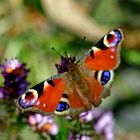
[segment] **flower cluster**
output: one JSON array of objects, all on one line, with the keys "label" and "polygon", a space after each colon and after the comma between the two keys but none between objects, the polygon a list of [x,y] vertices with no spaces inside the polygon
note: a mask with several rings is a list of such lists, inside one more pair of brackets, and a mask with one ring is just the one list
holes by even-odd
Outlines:
[{"label": "flower cluster", "polygon": [[19,60],[15,58],[16,59],[6,60],[5,60],[4,64],[0,65],[1,72],[3,77],[4,77],[4,82],[3,86],[0,87],[0,99],[3,99],[16,98],[20,95],[26,91],[27,87],[29,84],[26,80],[27,76],[29,72],[29,69],[26,68],[26,64],[22,64]]},{"label": "flower cluster", "polygon": [[51,116],[43,116],[37,113],[33,114],[32,114],[28,116],[28,122],[31,127],[34,131],[43,133],[44,132],[52,135],[56,135],[58,132],[58,126],[54,121],[53,117]]},{"label": "flower cluster", "polygon": [[94,131],[95,129],[96,134],[101,135],[103,135],[104,139],[107,140],[113,140],[114,136],[114,126],[115,122],[113,118],[113,115],[111,111],[104,111],[100,109],[96,108],[95,110],[95,108],[90,111],[86,112],[85,112],[81,114],[80,115],[80,121],[85,123],[90,122],[92,123],[93,127]]},{"label": "flower cluster", "polygon": [[96,139],[113,140],[114,138],[114,122],[113,115],[111,111],[103,111],[102,109],[96,108],[95,110],[95,108],[90,111],[84,112],[80,114],[79,119],[79,120],[81,124],[81,131],[78,132],[73,129],[69,134],[69,135],[68,139],[71,140],[75,139],[76,140],[92,140]]},{"label": "flower cluster", "polygon": [[71,132],[70,131],[68,138],[68,140],[92,140],[94,139],[90,136],[85,134],[75,134]]},{"label": "flower cluster", "polygon": [[[100,139],[101,136],[104,140],[113,140],[114,136],[114,122],[113,115],[111,111],[104,111],[100,109],[93,109],[93,110],[86,112],[80,114],[79,119],[77,123],[80,123],[81,126],[79,130],[76,129],[75,126],[72,121],[75,121],[71,118],[67,118],[66,116],[66,119],[71,120],[70,124],[73,125],[73,129],[70,129],[69,131],[68,140],[92,140],[97,137],[97,139]],[[30,114],[28,117],[28,122],[32,129],[36,132],[49,134],[54,136],[58,134],[59,133],[59,129],[58,124],[57,124],[52,116],[43,116],[37,113],[33,113],[35,114]],[[85,125],[83,128],[82,125]]]},{"label": "flower cluster", "polygon": [[[72,119],[68,116],[66,117],[70,125],[69,135],[68,136],[68,140],[74,140],[72,139],[79,140],[92,140],[96,138],[96,135],[99,136],[97,139],[100,139],[100,136],[104,138],[102,139],[109,140],[113,140],[114,134],[114,122],[113,115],[111,111],[104,111],[98,108],[94,108],[93,110],[79,114],[78,123],[76,120],[76,125],[79,127],[75,127],[74,119]],[[27,87],[30,84],[26,81],[29,71],[30,70],[26,68],[26,64],[22,64],[18,59],[12,59],[10,60],[6,60],[5,63],[0,66],[1,71],[2,75],[4,78],[4,85],[0,87],[0,99],[14,99],[26,91]],[[26,116],[25,116],[28,122],[28,123],[33,130],[33,131],[38,132],[39,135],[44,134],[48,135],[53,138],[58,137],[61,125],[60,123],[59,126],[56,122],[55,124],[55,119],[51,116],[43,116],[37,113],[30,113]],[[70,61],[69,56],[67,59],[61,58],[61,63],[60,65],[56,65],[58,72],[59,73],[60,73],[67,70],[67,66],[75,61],[74,58]],[[63,122],[63,118],[59,120]]]},{"label": "flower cluster", "polygon": [[[0,99],[15,99],[26,91],[27,87],[29,84],[30,83],[26,81],[29,71],[30,70],[26,68],[26,64],[21,63],[18,59],[14,58],[16,59],[5,60],[5,62],[4,63],[0,65],[0,69],[4,80],[3,86],[0,87]],[[39,114],[35,113],[29,113],[29,114],[25,116],[27,120],[29,125],[30,125],[33,130],[39,133],[43,133],[46,132],[47,134],[56,135],[58,132],[58,126],[54,121],[54,119],[50,116],[43,116]],[[9,107],[10,107],[9,104],[7,104],[8,106]],[[8,102],[6,103],[10,102],[7,100]],[[20,123],[22,123],[21,121]],[[18,119],[18,116],[17,117]]]}]

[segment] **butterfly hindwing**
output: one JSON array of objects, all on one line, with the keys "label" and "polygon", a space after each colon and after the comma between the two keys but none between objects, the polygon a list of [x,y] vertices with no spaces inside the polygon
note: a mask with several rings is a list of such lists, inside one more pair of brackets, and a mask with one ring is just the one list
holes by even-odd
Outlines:
[{"label": "butterfly hindwing", "polygon": [[93,102],[94,106],[97,106],[101,103],[102,99],[103,98],[104,98],[110,95],[110,88],[112,84],[114,75],[114,72],[111,70],[102,70],[100,71],[96,71],[95,74],[95,78],[93,80],[93,86],[91,86],[92,88]]},{"label": "butterfly hindwing", "polygon": [[72,91],[68,91],[66,90],[62,96],[58,105],[57,108],[54,113],[57,115],[68,116],[74,117],[75,116],[79,114],[83,111],[86,110],[84,106],[81,102],[81,99],[78,95],[78,94],[73,91],[73,87],[71,90]]}]

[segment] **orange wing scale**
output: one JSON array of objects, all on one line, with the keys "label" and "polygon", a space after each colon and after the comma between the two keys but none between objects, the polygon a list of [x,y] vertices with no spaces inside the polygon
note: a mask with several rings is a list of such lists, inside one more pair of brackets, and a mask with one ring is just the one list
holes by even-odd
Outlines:
[{"label": "orange wing scale", "polygon": [[[91,82],[89,82],[91,89],[91,93],[87,93],[87,97],[89,98],[89,102],[90,101],[96,106],[98,106],[100,104],[101,100],[101,95],[103,90],[103,86],[94,78],[95,79],[88,78],[87,80]],[[69,97],[70,107],[75,109],[82,108],[86,108],[86,100],[87,102],[86,98],[87,99],[86,97],[84,102],[84,98],[81,98],[79,94],[78,94],[76,90],[72,90],[74,91],[72,92],[73,91],[69,92]]]},{"label": "orange wing scale", "polygon": [[70,93],[69,96],[70,107],[75,109],[82,108],[83,108],[83,106],[82,102],[81,102],[78,94],[76,94],[76,91],[74,91]]},{"label": "orange wing scale", "polygon": [[101,95],[103,90],[103,86],[95,79],[94,78],[91,86],[92,88],[92,99],[95,106],[98,106],[100,104],[101,100]]},{"label": "orange wing scale", "polygon": [[58,105],[63,93],[64,93],[66,83],[65,85],[65,82],[63,78],[59,78],[61,79],[57,79],[53,80],[53,81],[55,85],[54,87],[50,85],[47,83],[45,87],[44,85],[44,89],[43,93],[36,102],[34,106],[36,108],[38,108],[42,110],[43,111],[50,113],[50,112],[54,112],[57,107],[57,105]]},{"label": "orange wing scale", "polygon": [[98,49],[94,51],[94,58],[90,55],[88,56],[84,62],[83,62],[85,66],[89,69],[94,70],[107,70],[114,69],[116,65],[117,61],[117,55],[116,50],[117,52],[116,48],[117,49],[116,47],[112,47],[105,50],[102,50]]}]

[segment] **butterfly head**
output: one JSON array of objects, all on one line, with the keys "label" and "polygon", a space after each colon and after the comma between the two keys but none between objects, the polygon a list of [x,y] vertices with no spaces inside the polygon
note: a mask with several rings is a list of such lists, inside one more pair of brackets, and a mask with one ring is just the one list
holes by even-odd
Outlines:
[{"label": "butterfly head", "polygon": [[61,56],[61,59],[60,64],[57,64],[55,65],[57,69],[57,71],[60,75],[60,73],[64,73],[64,72],[68,71],[69,68],[73,66],[74,66],[76,59],[75,57],[70,57],[66,56],[66,57]]}]

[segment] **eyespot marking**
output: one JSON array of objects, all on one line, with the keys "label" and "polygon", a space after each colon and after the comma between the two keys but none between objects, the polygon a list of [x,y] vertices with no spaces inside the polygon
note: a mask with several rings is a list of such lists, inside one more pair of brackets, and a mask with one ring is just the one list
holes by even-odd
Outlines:
[{"label": "eyespot marking", "polygon": [[104,72],[103,70],[101,77],[101,81],[102,85],[108,84],[107,83],[110,79],[111,73],[110,75],[110,71],[105,70]]},{"label": "eyespot marking", "polygon": [[106,47],[111,47],[119,45],[118,44],[122,39],[122,35],[120,31],[116,29],[112,31],[108,34],[104,36],[103,43],[104,43]]},{"label": "eyespot marking", "polygon": [[34,104],[38,98],[38,94],[36,90],[32,89],[31,89],[26,92],[26,93],[19,97],[18,102],[18,103],[20,106],[21,107],[24,109],[28,108],[34,105]]},{"label": "eyespot marking", "polygon": [[107,36],[107,40],[112,40],[112,39],[114,36],[115,35],[109,34]]},{"label": "eyespot marking", "polygon": [[63,101],[60,101],[56,109],[56,111],[61,112],[62,112],[69,109],[69,104]]},{"label": "eyespot marking", "polygon": [[[95,78],[97,79],[99,83],[103,85],[105,87],[109,87],[111,84],[113,80],[114,74],[112,70],[99,70],[101,71],[96,71],[95,74]],[[97,77],[98,78],[96,78],[96,77]]]},{"label": "eyespot marking", "polygon": [[119,41],[122,40],[122,35],[120,31],[116,29],[114,31],[116,35],[117,36]]},{"label": "eyespot marking", "polygon": [[64,92],[57,107],[55,111],[54,110],[54,114],[59,115],[68,115],[70,110],[69,102],[68,95],[65,93]]}]

